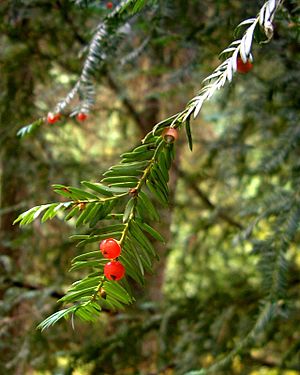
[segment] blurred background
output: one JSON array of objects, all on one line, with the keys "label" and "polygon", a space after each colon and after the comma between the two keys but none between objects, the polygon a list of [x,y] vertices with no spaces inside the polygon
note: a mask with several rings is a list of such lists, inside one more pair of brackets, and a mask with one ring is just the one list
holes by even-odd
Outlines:
[{"label": "blurred background", "polygon": [[190,152],[183,130],[177,143],[176,160],[171,171],[171,204],[168,210],[159,208],[162,220],[157,226],[167,239],[167,245],[158,245],[161,260],[155,265],[154,275],[148,275],[145,289],[136,289],[136,303],[124,311],[104,313],[96,324],[84,324],[76,321],[74,331],[69,321],[63,321],[43,333],[35,329],[37,324],[60,307],[56,301],[79,275],[68,272],[71,258],[81,251],[68,237],[78,231],[71,222],[64,222],[58,217],[44,224],[38,221],[22,229],[11,224],[19,213],[35,205],[60,200],[51,190],[51,183],[79,186],[81,180],[99,180],[103,171],[118,162],[120,154],[138,144],[155,123],[181,110],[200,88],[201,81],[220,63],[218,55],[234,38],[235,27],[243,20],[255,16],[264,2],[249,0],[180,0],[150,1],[140,13],[129,18],[123,37],[116,42],[112,34],[106,60],[96,76],[96,103],[93,112],[83,124],[71,118],[54,125],[44,124],[31,136],[21,139],[15,136],[19,128],[46,114],[74,85],[80,73],[87,45],[95,27],[111,10],[106,1],[10,0],[0,3],[0,181],[1,185],[0,236],[0,374],[32,375],[180,374],[211,365],[233,349],[251,331],[263,301],[276,301],[276,311],[271,321],[244,350],[238,352],[230,362],[214,374],[300,375],[300,280],[299,225],[300,213],[299,34],[299,3],[292,0],[286,0],[276,16],[274,37],[270,44],[255,44],[253,70],[247,74],[237,74],[232,84],[227,86],[203,106],[202,114],[191,124],[195,148]]}]

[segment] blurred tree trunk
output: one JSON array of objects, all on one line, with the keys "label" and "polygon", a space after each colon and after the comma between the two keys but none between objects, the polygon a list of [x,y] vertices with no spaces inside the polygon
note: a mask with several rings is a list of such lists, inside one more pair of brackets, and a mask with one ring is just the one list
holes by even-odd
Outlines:
[{"label": "blurred tree trunk", "polygon": [[[155,270],[153,275],[148,275],[146,287],[144,294],[152,300],[150,301],[159,302],[163,299],[162,287],[164,282],[164,277],[167,259],[166,254],[166,246],[155,240],[154,245],[157,250],[160,257],[160,261],[154,268]],[[145,100],[144,108],[141,115],[144,132],[143,136],[150,132],[155,124],[159,122],[159,118],[161,103],[158,98],[151,96]],[[170,237],[171,214],[169,208],[167,211],[158,207],[160,213],[163,218],[160,223],[160,232],[167,241]],[[149,88],[149,92],[158,89],[161,77],[158,76],[154,77],[150,77]],[[173,173],[173,169],[170,170],[170,179],[173,187],[176,183]]]},{"label": "blurred tree trunk", "polygon": [[[0,56],[1,73],[0,88],[1,95],[0,100],[1,148],[0,158],[1,172],[1,208],[3,212],[0,218],[0,236],[1,276],[7,279],[16,278],[21,271],[23,251],[17,243],[18,226],[13,226],[13,222],[16,217],[20,203],[25,199],[27,192],[25,179],[24,168],[28,154],[26,147],[16,136],[17,129],[24,121],[29,120],[31,111],[33,107],[33,75],[30,62],[32,58],[32,53],[27,43],[27,37],[30,31],[28,22],[21,22],[8,32],[4,40],[5,46]],[[24,374],[22,361],[17,361],[19,348],[17,342],[27,328],[24,314],[26,302],[13,303],[11,307],[5,306],[6,310],[10,310],[10,315],[6,322],[5,333],[10,339],[1,351],[1,363],[5,366],[0,372],[5,373]],[[5,299],[5,285],[0,290],[0,297]]]},{"label": "blurred tree trunk", "polygon": [[33,75],[30,62],[32,58],[32,52],[26,42],[26,35],[29,34],[29,26],[27,22],[23,22],[13,29],[13,35],[8,35],[8,40],[3,41],[8,44],[7,48],[7,52],[0,55],[1,70],[0,93],[1,91],[0,105],[1,145],[0,161],[1,163],[1,208],[5,210],[0,219],[0,239],[1,253],[12,256],[13,260],[18,264],[19,256],[19,249],[14,250],[11,246],[11,242],[15,237],[19,227],[11,225],[16,217],[16,208],[26,195],[26,188],[23,165],[28,157],[26,148],[16,135],[17,130],[22,124],[26,120],[30,121],[30,116],[33,106]]},{"label": "blurred tree trunk", "polygon": [[[122,98],[124,107],[135,122],[137,127],[140,131],[141,139],[149,132],[152,130],[154,125],[160,121],[160,117],[162,101],[154,95],[149,95],[149,97],[145,98],[142,111],[138,112],[133,102],[126,96],[121,94],[122,89],[121,89],[108,72],[106,74],[110,88]],[[152,301],[159,302],[163,299],[163,293],[162,289],[164,281],[164,276],[167,258],[167,250],[166,245],[154,240],[154,246],[157,250],[160,257],[159,264],[156,265],[154,275],[147,275],[147,286],[140,292]],[[159,207],[157,207],[161,213],[162,219],[160,223],[159,230],[168,244],[170,237],[170,227],[172,218],[172,214],[170,207],[166,209]],[[149,76],[147,84],[147,92],[152,93],[159,90],[162,77],[159,75],[154,76]],[[170,189],[170,202],[172,202],[174,195],[178,174],[176,168],[171,168],[169,185]],[[163,50],[160,48],[155,48],[154,58],[159,60],[159,64],[163,64]],[[179,155],[179,147],[177,147],[177,160]]]}]

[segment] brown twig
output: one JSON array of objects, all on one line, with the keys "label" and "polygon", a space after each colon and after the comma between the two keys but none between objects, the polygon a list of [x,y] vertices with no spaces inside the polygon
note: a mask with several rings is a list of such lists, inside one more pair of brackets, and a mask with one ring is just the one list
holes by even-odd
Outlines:
[{"label": "brown twig", "polygon": [[221,219],[225,221],[232,226],[233,226],[239,229],[243,229],[243,225],[238,222],[229,215],[225,213],[223,208],[218,207],[214,204],[212,202],[209,198],[203,191],[203,190],[198,187],[195,182],[188,177],[187,174],[175,165],[174,167],[177,171],[179,176],[183,178],[191,189],[192,189],[205,205],[208,208],[212,210],[216,210],[217,214],[217,216]]}]

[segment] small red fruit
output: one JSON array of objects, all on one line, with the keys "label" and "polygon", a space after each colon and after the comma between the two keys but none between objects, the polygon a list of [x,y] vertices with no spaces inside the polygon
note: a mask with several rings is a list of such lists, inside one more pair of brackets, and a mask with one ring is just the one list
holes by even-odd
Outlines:
[{"label": "small red fruit", "polygon": [[76,117],[78,121],[82,122],[86,120],[88,116],[87,114],[83,112],[79,112]]},{"label": "small red fruit", "polygon": [[168,127],[163,130],[162,135],[166,143],[172,143],[177,140],[179,135],[177,129],[169,127]]},{"label": "small red fruit", "polygon": [[113,7],[113,3],[111,2],[107,2],[106,7],[108,9],[112,9]]},{"label": "small red fruit", "polygon": [[61,117],[60,113],[56,113],[56,114],[49,112],[47,116],[47,121],[49,124],[53,124],[57,122],[60,118]]},{"label": "small red fruit", "polygon": [[248,60],[245,64],[240,56],[239,58],[238,56],[237,61],[237,71],[240,73],[244,74],[249,72],[253,67],[253,64]]},{"label": "small red fruit", "polygon": [[108,262],[104,267],[104,275],[105,275],[107,279],[117,281],[123,278],[125,274],[125,267],[118,261],[110,261],[112,262]]},{"label": "small red fruit", "polygon": [[108,259],[113,259],[117,258],[120,254],[121,252],[121,248],[119,244],[116,240],[112,238],[109,238],[104,240],[100,243],[99,247],[104,257]]}]

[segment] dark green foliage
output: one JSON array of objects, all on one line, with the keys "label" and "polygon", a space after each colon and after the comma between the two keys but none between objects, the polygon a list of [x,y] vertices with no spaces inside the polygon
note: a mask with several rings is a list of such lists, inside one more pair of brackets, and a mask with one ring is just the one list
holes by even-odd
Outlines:
[{"label": "dark green foliage", "polygon": [[[168,175],[174,156],[174,146],[164,141],[161,135],[165,126],[178,127],[185,123],[189,145],[192,150],[192,139],[189,121],[192,113],[196,118],[203,104],[207,100],[228,81],[230,82],[236,70],[236,62],[238,55],[245,61],[251,57],[251,47],[255,29],[260,25],[269,41],[273,34],[272,20],[279,5],[279,1],[271,2],[267,1],[262,8],[257,17],[243,22],[238,27],[247,26],[241,39],[232,43],[223,53],[231,55],[209,76],[204,81],[210,82],[201,89],[196,97],[192,99],[183,111],[157,124],[151,133],[146,136],[142,145],[121,155],[121,166],[112,167],[101,181],[102,185],[94,185],[88,182],[82,183],[90,188],[105,196],[111,193],[111,197],[102,197],[74,187],[68,187],[61,185],[54,185],[54,191],[59,194],[72,200],[71,202],[50,204],[34,208],[20,215],[15,221],[23,225],[30,223],[46,210],[41,221],[53,218],[60,210],[64,210],[71,207],[72,211],[66,217],[66,221],[77,215],[76,228],[82,224],[88,224],[92,227],[112,213],[119,200],[127,195],[132,196],[125,205],[122,221],[125,225],[123,231],[119,233],[107,233],[108,238],[117,235],[120,245],[125,248],[120,258],[128,269],[128,275],[138,283],[143,284],[145,270],[151,271],[152,264],[151,257],[156,258],[156,252],[140,227],[147,218],[142,210],[137,209],[139,198],[139,194],[145,185],[162,206],[168,206],[169,202]],[[81,77],[76,86],[80,91],[81,83],[84,87],[102,59],[101,55],[104,51],[101,47],[100,41],[105,40],[108,24],[102,22],[97,28],[89,47],[89,52],[82,70]],[[102,277],[96,284],[88,288],[84,288],[85,282],[77,284],[76,290],[71,289],[61,301],[76,303],[79,307],[71,313],[85,317],[80,306],[87,306],[97,300],[97,295],[103,284]],[[277,290],[283,286],[283,274],[282,270],[287,268],[284,263],[284,256],[281,250],[270,250],[273,258],[269,263],[270,271],[264,269],[263,274],[272,281],[266,290]],[[60,113],[74,95],[73,89],[64,103],[60,102],[56,111]],[[124,8],[123,1],[106,20],[114,17]],[[144,6],[143,2],[136,2],[133,11],[138,11]],[[132,166],[142,168],[136,176],[132,176]],[[87,267],[97,266],[94,260],[85,263]],[[82,100],[88,102],[88,107],[93,103],[87,96]],[[124,189],[124,194],[117,194],[116,190],[111,189]],[[117,307],[120,303],[115,300],[115,305],[110,301],[113,307]],[[59,319],[60,315],[54,315],[54,323]],[[66,316],[72,310],[66,310],[62,316]],[[135,223],[136,219],[141,221],[140,226]],[[144,195],[142,205],[146,202]],[[78,268],[75,263],[72,268]],[[130,170],[129,176],[126,170]],[[50,322],[46,321],[46,327]]]},{"label": "dark green foliage", "polygon": [[[121,164],[112,167],[104,174],[105,176],[100,183],[82,182],[85,187],[93,190],[95,194],[79,188],[61,185],[53,185],[54,191],[62,196],[72,200],[64,203],[53,203],[35,207],[20,215],[14,222],[23,225],[29,224],[36,219],[43,213],[42,222],[53,218],[59,213],[69,210],[64,220],[69,220],[76,217],[75,226],[88,225],[93,229],[100,220],[105,220],[109,214],[114,215],[122,219],[120,224],[108,225],[92,231],[89,235],[73,236],[73,239],[80,239],[78,246],[82,247],[92,242],[99,242],[106,238],[114,238],[118,240],[122,249],[120,260],[126,268],[127,276],[143,286],[144,282],[145,272],[152,272],[153,260],[158,258],[157,253],[145,233],[149,234],[161,241],[163,240],[162,236],[153,228],[145,222],[148,218],[155,219],[159,218],[152,202],[142,190],[147,185],[160,203],[168,204],[168,171],[171,165],[173,145],[168,145],[160,136],[152,136],[141,145],[128,152],[121,155]],[[95,320],[93,313],[98,314],[102,308],[111,309],[121,309],[122,305],[131,303],[133,298],[129,289],[123,288],[114,282],[104,281],[103,268],[106,262],[99,251],[80,255],[74,258],[71,267],[72,271],[84,268],[88,268],[91,273],[83,279],[76,282],[60,301],[65,304],[73,303],[73,306],[52,315],[38,326],[42,329],[48,328],[62,318],[67,318],[70,314],[84,320]],[[126,202],[123,213],[113,211],[121,200]],[[161,168],[158,162],[162,156],[166,161]],[[105,300],[100,293],[102,288],[105,292]],[[131,176],[134,171],[136,176]],[[138,207],[143,207],[139,211]]]},{"label": "dark green foliage", "polygon": [[[82,327],[74,319],[93,322],[98,329],[78,349],[66,350],[67,364],[64,370],[67,374],[87,363],[89,374],[113,373],[118,374],[148,373],[154,365],[156,373],[193,374],[246,374],[263,365],[276,369],[300,371],[297,361],[299,338],[294,331],[299,322],[298,291],[299,277],[299,176],[298,147],[299,91],[296,83],[299,78],[297,16],[297,6],[293,0],[277,10],[280,2],[266,1],[256,18],[257,6],[254,2],[207,1],[202,4],[195,2],[122,1],[108,16],[103,2],[75,1],[82,9],[103,16],[100,24],[98,19],[79,80],[70,94],[55,107],[64,110],[78,93],[80,100],[72,110],[72,115],[83,109],[89,110],[95,99],[94,80],[101,76],[113,72],[123,85],[127,84],[126,75],[134,69],[113,65],[113,59],[118,55],[144,73],[144,67],[136,61],[144,46],[149,46],[155,57],[163,55],[162,61],[147,74],[164,82],[162,71],[168,63],[179,78],[188,69],[189,80],[199,89],[199,76],[212,70],[220,43],[228,45],[230,36],[242,13],[248,18],[236,28],[236,39],[219,55],[224,61],[203,81],[204,85],[182,111],[158,123],[144,138],[140,145],[122,154],[120,162],[108,168],[99,182],[95,166],[105,169],[111,162],[101,158],[93,162],[88,173],[80,174],[72,182],[66,174],[52,189],[61,196],[59,201],[34,207],[15,219],[23,226],[40,217],[42,222],[54,219],[46,225],[76,229],[78,233],[70,236],[78,245],[70,269],[77,278],[65,295],[58,296],[61,309],[38,325],[43,331],[63,318],[70,318],[73,327]],[[139,284],[149,290],[167,255],[162,254],[162,263],[158,264],[158,241],[164,243],[166,214],[162,207],[172,207],[173,240],[169,244],[163,302],[156,304],[140,297]],[[103,268],[107,261],[98,249],[99,241],[110,237],[117,239],[122,247],[121,261],[126,269],[126,278],[118,283],[104,280]],[[236,57],[251,58],[253,36],[262,46],[255,50],[253,75],[236,76]],[[161,133],[169,126],[186,131],[188,147],[194,152],[187,152],[180,139],[175,145],[179,153],[175,159],[175,146],[164,141]],[[124,57],[127,35],[118,29],[128,22],[133,29],[137,25],[142,33],[133,49]],[[182,95],[185,102],[193,93],[183,85],[179,86],[176,80],[175,90],[149,93],[163,102],[163,95],[172,98]],[[46,250],[48,255],[64,261],[59,273],[64,274],[69,258],[59,246],[58,251],[45,244],[35,253]],[[42,120],[19,130],[20,135],[29,134],[35,128],[44,129]],[[129,147],[126,137],[113,145],[115,154]],[[176,59],[180,51],[186,54],[187,68],[179,67]],[[119,92],[117,99],[133,112],[125,92]],[[201,58],[201,67],[197,66],[189,50],[197,51],[198,44],[203,45],[195,55]],[[149,355],[142,350],[149,344],[156,347]],[[224,87],[220,95],[215,95],[220,88],[232,81],[231,87]],[[63,275],[57,283],[58,287],[68,277]],[[137,303],[122,312],[136,297]],[[68,186],[81,180],[82,187]],[[202,117],[190,124],[202,110]],[[135,100],[139,108],[139,89]],[[101,147],[107,147],[104,136]],[[98,182],[86,181],[92,177]]]}]

